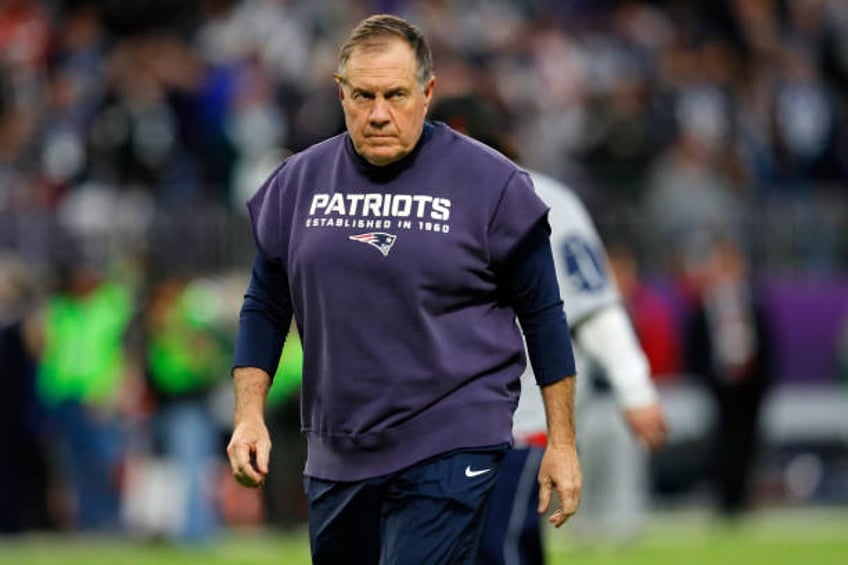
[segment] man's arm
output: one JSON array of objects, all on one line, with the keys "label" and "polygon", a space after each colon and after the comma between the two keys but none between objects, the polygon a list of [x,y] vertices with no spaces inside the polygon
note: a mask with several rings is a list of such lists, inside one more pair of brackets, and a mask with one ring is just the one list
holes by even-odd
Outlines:
[{"label": "man's arm", "polygon": [[574,339],[586,354],[598,362],[608,377],[627,424],[635,437],[646,449],[655,450],[664,445],[667,434],[667,426],[655,387],[650,377],[650,368],[626,313],[620,303],[608,307],[581,323]]},{"label": "man's arm", "polygon": [[560,501],[560,507],[548,517],[548,521],[558,528],[575,514],[579,506],[582,484],[582,476],[577,453],[573,413],[574,399],[574,378],[566,378],[551,384],[541,387],[546,412],[547,428],[547,445],[540,466],[538,477],[540,487],[538,513],[547,512],[554,489]]},{"label": "man's arm", "polygon": [[270,437],[264,419],[265,400],[271,384],[271,378],[268,373],[261,369],[250,367],[237,367],[233,373],[235,396],[234,429],[227,450],[233,474],[240,484],[250,487],[257,487],[263,484],[269,469],[268,465],[271,447]]},{"label": "man's arm", "polygon": [[270,437],[264,419],[265,401],[278,365],[280,356],[291,320],[292,310],[286,275],[281,265],[266,259],[259,252],[255,259],[251,279],[242,307],[234,357],[233,381],[235,393],[234,428],[227,451],[234,477],[243,485],[256,488],[263,483],[269,470],[268,465],[271,447]]},{"label": "man's arm", "polygon": [[538,478],[540,486],[539,513],[547,512],[553,490],[557,492],[561,506],[548,518],[557,528],[576,512],[579,504],[582,478],[577,455],[573,412],[575,366],[568,325],[560,296],[546,224],[542,223],[536,226],[521,244],[507,268],[506,287],[511,293],[517,316],[526,340],[527,351],[537,382],[540,386],[545,407],[548,433],[547,447],[542,459]]}]

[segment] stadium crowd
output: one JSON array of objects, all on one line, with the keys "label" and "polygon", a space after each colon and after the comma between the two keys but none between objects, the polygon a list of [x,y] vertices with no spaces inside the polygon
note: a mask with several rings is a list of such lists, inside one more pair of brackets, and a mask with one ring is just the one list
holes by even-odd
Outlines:
[{"label": "stadium crowd", "polygon": [[[236,313],[252,247],[243,203],[280,159],[344,128],[332,75],[342,34],[368,13],[394,12],[421,26],[433,43],[438,96],[473,91],[501,107],[526,165],[567,182],[584,198],[607,243],[635,262],[636,277],[687,283],[709,240],[718,235],[741,244],[755,276],[797,275],[823,277],[844,273],[848,259],[848,5],[840,0],[566,0],[382,0],[339,2],[329,0],[7,0],[0,4],[0,358],[3,378],[3,448],[22,457],[0,463],[0,532],[34,528],[109,529],[130,519],[143,530],[156,506],[127,511],[128,453],[168,452],[186,468],[224,459],[221,438],[228,424],[215,414],[216,393],[227,379]],[[683,348],[668,350],[682,335],[671,321],[663,328],[641,328],[658,382],[684,369]],[[227,494],[217,476],[185,490],[187,516],[204,516],[210,489]],[[262,520],[253,514],[219,496],[215,503],[231,522]],[[191,542],[212,534],[217,524],[192,521],[178,535]],[[655,305],[635,320],[636,327],[665,320],[655,300],[633,306]],[[297,521],[302,507],[278,510],[280,522]],[[290,381],[278,401],[291,421]],[[214,465],[189,476],[217,473]],[[73,501],[65,493],[89,493]]]}]

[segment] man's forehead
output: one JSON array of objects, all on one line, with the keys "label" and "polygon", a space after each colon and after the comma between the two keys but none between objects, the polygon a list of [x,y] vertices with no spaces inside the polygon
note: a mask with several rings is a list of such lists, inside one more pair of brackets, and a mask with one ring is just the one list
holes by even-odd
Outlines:
[{"label": "man's forehead", "polygon": [[392,50],[404,51],[411,55],[412,49],[408,42],[397,36],[388,34],[374,36],[364,40],[351,50],[351,59],[357,55],[368,54],[372,55]]},{"label": "man's forehead", "polygon": [[352,74],[369,74],[379,72],[415,72],[416,66],[416,60],[411,47],[401,39],[390,37],[375,38],[356,47],[351,53],[346,65],[346,74],[349,79]]}]

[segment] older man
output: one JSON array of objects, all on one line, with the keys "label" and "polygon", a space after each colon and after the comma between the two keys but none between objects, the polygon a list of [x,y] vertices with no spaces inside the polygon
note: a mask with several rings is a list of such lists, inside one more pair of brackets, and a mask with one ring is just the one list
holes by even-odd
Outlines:
[{"label": "older man", "polygon": [[347,131],[286,159],[248,203],[258,250],[242,310],[233,373],[236,398],[234,429],[228,452],[235,477],[246,486],[259,486],[268,472],[269,438],[262,406],[293,314],[303,343],[302,424],[309,448],[305,470],[312,555],[314,563],[471,563],[475,558],[487,502],[502,458],[512,441],[512,417],[519,395],[519,379],[525,365],[522,330],[546,407],[549,441],[539,470],[540,512],[545,512],[555,490],[561,505],[548,519],[559,527],[577,510],[582,480],[576,451],[572,412],[574,361],[548,239],[547,207],[535,194],[529,176],[497,152],[443,125],[425,121],[435,84],[429,47],[419,30],[400,18],[377,14],[359,23],[341,49],[336,76]]}]

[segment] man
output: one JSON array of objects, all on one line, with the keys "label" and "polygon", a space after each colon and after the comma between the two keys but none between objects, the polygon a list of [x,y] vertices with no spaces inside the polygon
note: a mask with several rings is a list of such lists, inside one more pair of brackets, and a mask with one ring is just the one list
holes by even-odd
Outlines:
[{"label": "man", "polygon": [[[617,499],[616,513],[630,520],[635,498],[645,486],[639,483],[645,463],[626,445],[611,445],[617,438],[604,423],[617,424],[607,405],[606,395],[593,388],[588,362],[598,364],[608,380],[626,423],[639,443],[648,450],[660,447],[665,440],[666,425],[646,360],[622,304],[615,284],[607,271],[603,245],[587,211],[578,198],[568,187],[545,175],[530,171],[537,194],[550,206],[551,239],[560,289],[571,328],[581,373],[577,395],[578,418],[581,423],[578,439],[582,453],[604,450],[606,459],[618,455],[618,466],[607,475],[606,470],[593,467],[596,474],[586,474],[584,504],[594,502],[591,495],[603,496],[602,491],[611,492]],[[522,376],[522,392],[514,423],[516,447],[508,453],[501,467],[492,498],[478,562],[482,564],[510,563],[529,564],[544,562],[540,523],[534,510],[539,492],[535,482],[529,479],[536,474],[546,438],[544,407],[532,373],[529,368]],[[469,93],[442,99],[434,107],[430,118],[441,121],[514,157],[515,153],[503,129],[503,116],[481,97]],[[604,437],[590,442],[585,432],[601,435],[595,430],[604,430]]]},{"label": "man", "polygon": [[240,318],[233,373],[236,398],[233,435],[227,450],[234,475],[245,486],[260,486],[268,472],[269,435],[263,419],[263,403],[293,314],[303,344],[302,423],[308,447],[305,475],[312,560],[317,563],[471,563],[475,559],[487,501],[501,460],[511,441],[512,413],[518,400],[520,375],[524,367],[522,331],[546,405],[548,442],[539,470],[540,512],[545,512],[555,489],[561,506],[547,519],[559,527],[578,509],[581,480],[572,417],[574,361],[548,239],[547,210],[526,174],[497,152],[446,127],[425,121],[435,84],[429,47],[418,29],[399,18],[378,14],[359,23],[340,50],[336,79],[347,131],[289,158],[276,170],[248,203],[258,250]]},{"label": "man", "polygon": [[706,389],[715,408],[716,417],[711,430],[712,450],[710,474],[720,517],[732,522],[744,516],[751,508],[754,473],[762,445],[761,428],[762,411],[774,381],[774,344],[770,322],[741,244],[731,238],[702,233],[693,245],[688,274],[695,292],[695,300],[685,323],[687,373],[693,375]]}]

